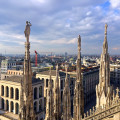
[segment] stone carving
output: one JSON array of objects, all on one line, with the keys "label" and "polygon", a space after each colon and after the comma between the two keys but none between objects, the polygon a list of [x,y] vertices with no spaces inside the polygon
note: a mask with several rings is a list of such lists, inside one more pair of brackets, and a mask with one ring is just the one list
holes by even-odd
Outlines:
[{"label": "stone carving", "polygon": [[30,31],[30,27],[32,24],[30,22],[26,21],[26,24],[24,33],[27,40],[28,43],[29,41]]}]

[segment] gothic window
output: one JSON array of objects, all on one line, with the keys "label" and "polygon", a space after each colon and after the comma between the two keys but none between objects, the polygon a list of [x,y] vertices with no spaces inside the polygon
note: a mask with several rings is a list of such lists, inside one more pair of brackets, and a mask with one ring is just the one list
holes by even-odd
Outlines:
[{"label": "gothic window", "polygon": [[40,86],[39,89],[39,98],[42,97],[42,86]]},{"label": "gothic window", "polygon": [[6,90],[6,97],[9,97],[9,89],[7,85]]},{"label": "gothic window", "polygon": [[11,94],[11,98],[14,98],[14,89],[12,87],[10,90]]},{"label": "gothic window", "polygon": [[4,96],[4,86],[2,84],[1,89],[2,90],[1,93],[2,91],[1,95]]},{"label": "gothic window", "polygon": [[46,87],[48,87],[48,79],[46,79]]},{"label": "gothic window", "polygon": [[61,80],[61,89],[63,89],[63,80]]},{"label": "gothic window", "polygon": [[39,111],[42,111],[42,99],[40,99],[39,104]]},{"label": "gothic window", "polygon": [[63,91],[61,91],[61,102],[63,99]]},{"label": "gothic window", "polygon": [[9,102],[10,101],[6,100],[6,106],[7,106],[6,110],[9,111]]},{"label": "gothic window", "polygon": [[19,100],[19,89],[17,87],[15,91],[16,93],[16,100]]},{"label": "gothic window", "polygon": [[37,99],[37,88],[35,86],[34,91],[34,99]]},{"label": "gothic window", "polygon": [[19,112],[19,105],[20,104],[16,103],[16,114],[20,113]]},{"label": "gothic window", "polygon": [[34,104],[34,111],[37,112],[37,101],[35,101]]},{"label": "gothic window", "polygon": [[46,90],[46,98],[47,96],[47,88]]},{"label": "gothic window", "polygon": [[54,81],[52,79],[52,87],[54,87]]},{"label": "gothic window", "polygon": [[14,105],[12,100],[11,102],[11,112],[15,111],[14,110]]},{"label": "gothic window", "polygon": [[3,97],[1,101],[2,107],[3,110],[4,108],[4,101]]}]

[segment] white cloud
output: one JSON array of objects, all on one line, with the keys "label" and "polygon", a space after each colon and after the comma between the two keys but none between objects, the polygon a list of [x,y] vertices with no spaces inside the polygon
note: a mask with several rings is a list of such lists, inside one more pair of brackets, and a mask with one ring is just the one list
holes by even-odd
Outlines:
[{"label": "white cloud", "polygon": [[110,0],[111,5],[113,8],[117,8],[120,9],[120,0]]},{"label": "white cloud", "polygon": [[53,40],[49,43],[54,44],[75,44],[77,40],[78,39],[74,38],[70,40],[65,38],[62,38],[57,40]]},{"label": "white cloud", "polygon": [[91,13],[93,12],[89,11],[85,14],[88,16],[92,14]]},{"label": "white cloud", "polygon": [[[0,4],[0,16],[1,20],[0,25],[0,43],[5,43],[2,45],[4,45],[8,43],[12,43],[12,45],[10,44],[8,48],[15,46],[19,46],[24,48],[25,37],[24,34],[25,21],[30,20],[32,24],[30,37],[31,47],[32,50],[36,49],[45,49],[46,51],[53,47],[57,46],[54,50],[60,49],[63,46],[66,51],[70,49],[69,46],[73,47],[73,46],[77,45],[77,37],[79,34],[82,36],[83,48],[83,52],[85,48],[86,53],[89,52],[94,52],[90,49],[94,46],[99,47],[100,43],[102,46],[102,44],[104,37],[104,24],[108,22],[108,33],[109,31],[113,34],[108,34],[108,38],[110,35],[110,45],[114,44],[118,42],[119,34],[120,25],[119,24],[120,18],[119,11],[115,13],[115,9],[113,9],[114,7],[118,9],[119,2],[113,3],[113,0],[111,0],[111,5],[115,6],[112,8],[112,7],[107,6],[107,8],[101,7],[101,4],[104,4],[105,0],[98,1],[94,0],[93,1],[89,0],[84,1],[76,0],[65,0],[67,1],[61,0],[56,0],[58,1],[52,0],[28,0],[27,2],[23,0],[16,2],[16,0],[12,0],[5,3],[3,4],[5,5]],[[116,38],[113,41],[112,37]],[[100,40],[99,44],[96,43]],[[12,52],[18,52],[16,51],[12,50],[14,51]],[[118,40],[117,42],[114,41]],[[87,45],[87,50],[86,48]]]}]

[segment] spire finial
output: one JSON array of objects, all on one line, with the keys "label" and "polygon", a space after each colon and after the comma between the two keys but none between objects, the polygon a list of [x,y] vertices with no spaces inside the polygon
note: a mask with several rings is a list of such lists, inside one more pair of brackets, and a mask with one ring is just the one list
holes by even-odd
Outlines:
[{"label": "spire finial", "polygon": [[81,55],[80,56],[81,48],[81,36],[79,34],[78,39],[78,59],[80,59]]},{"label": "spire finial", "polygon": [[105,35],[107,35],[107,28],[108,26],[106,22],[105,27]]},{"label": "spire finial", "polygon": [[108,52],[108,48],[107,37],[107,29],[108,25],[106,23],[105,26],[105,34],[103,46],[103,53],[107,53]]},{"label": "spire finial", "polygon": [[78,51],[81,51],[81,36],[79,34],[78,39]]}]

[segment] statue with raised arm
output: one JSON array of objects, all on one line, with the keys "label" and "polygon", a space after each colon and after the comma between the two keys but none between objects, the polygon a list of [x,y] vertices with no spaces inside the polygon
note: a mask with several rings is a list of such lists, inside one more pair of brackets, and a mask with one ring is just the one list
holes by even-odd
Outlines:
[{"label": "statue with raised arm", "polygon": [[26,21],[25,31],[24,32],[27,42],[29,42],[30,29],[30,27],[32,24],[30,22]]}]

